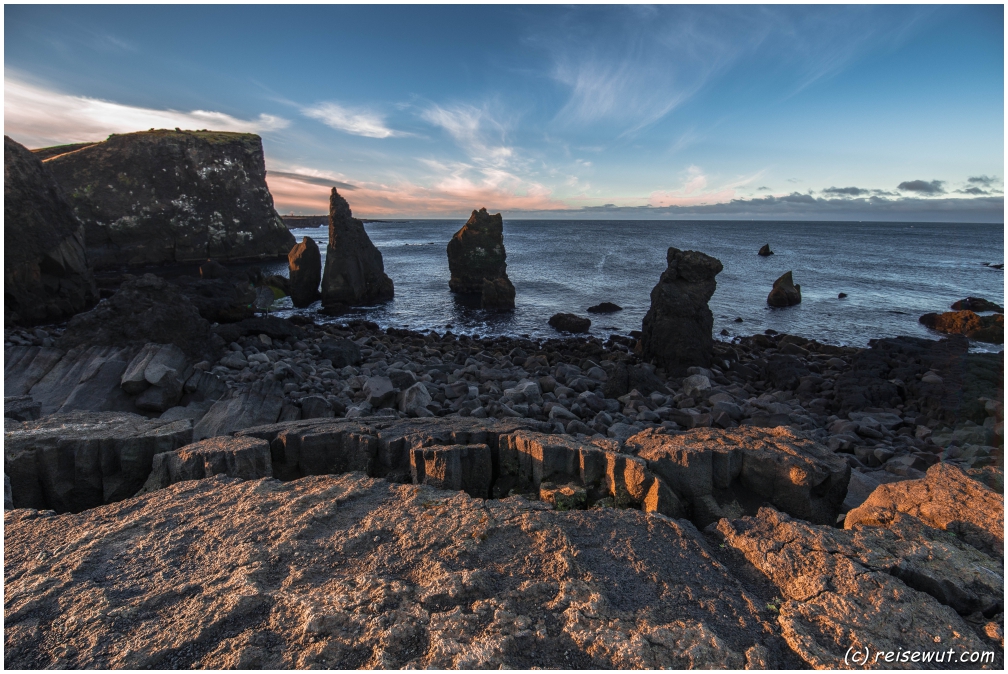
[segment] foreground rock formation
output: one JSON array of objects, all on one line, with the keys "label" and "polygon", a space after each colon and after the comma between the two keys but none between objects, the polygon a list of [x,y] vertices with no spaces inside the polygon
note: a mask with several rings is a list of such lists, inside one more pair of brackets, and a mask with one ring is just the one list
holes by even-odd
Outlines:
[{"label": "foreground rock formation", "polygon": [[453,236],[447,247],[450,276],[449,286],[452,292],[463,294],[480,294],[481,306],[487,309],[513,309],[515,300],[515,290],[506,273],[506,253],[503,240],[503,221],[500,213],[491,215],[483,208],[478,211],[474,210],[466,224]]},{"label": "foreground rock formation", "polygon": [[767,298],[767,304],[772,307],[779,308],[787,307],[796,305],[801,302],[801,286],[793,283],[792,271],[789,271],[777,279],[774,283],[772,289]]},{"label": "foreground rock formation", "polygon": [[24,147],[4,136],[4,250],[5,264],[4,287],[4,309],[5,323],[18,323],[27,325],[64,320],[94,304],[99,297],[86,253],[84,228],[67,201],[65,194],[46,167]]},{"label": "foreground rock formation", "polygon": [[306,236],[300,244],[295,245],[288,254],[290,297],[295,307],[303,308],[309,306],[320,297],[319,288],[322,276],[321,255],[320,251],[314,240]]},{"label": "foreground rock formation", "polygon": [[675,375],[692,366],[706,367],[711,364],[713,355],[713,315],[707,304],[716,289],[716,276],[724,268],[717,259],[695,251],[683,251],[670,246],[667,253],[667,267],[651,294],[651,305],[643,320],[641,343],[642,354]]},{"label": "foreground rock formation", "polygon": [[366,305],[392,300],[394,293],[393,282],[385,273],[381,254],[369,239],[361,221],[353,217],[348,203],[333,187],[330,196],[329,238],[321,290],[322,306],[337,311],[342,307]]},{"label": "foreground rock formation", "polygon": [[85,226],[88,258],[96,269],[200,261],[210,258],[232,260],[284,257],[296,242],[276,212],[265,179],[265,166],[261,140],[257,135],[220,132],[154,130],[127,134],[114,134],[104,141],[57,154],[40,149],[46,165],[67,194],[76,213]]}]

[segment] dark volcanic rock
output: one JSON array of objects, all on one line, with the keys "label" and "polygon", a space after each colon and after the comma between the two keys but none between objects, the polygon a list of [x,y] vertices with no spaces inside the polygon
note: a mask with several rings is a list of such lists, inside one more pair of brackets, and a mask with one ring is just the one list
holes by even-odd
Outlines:
[{"label": "dark volcanic rock", "polygon": [[305,236],[301,243],[294,246],[288,254],[289,272],[289,294],[295,307],[303,308],[309,306],[320,297],[319,288],[322,276],[321,257],[320,250],[312,238]]},{"label": "dark volcanic rock", "polygon": [[641,342],[643,357],[654,360],[672,374],[681,374],[690,366],[709,367],[713,356],[713,315],[707,304],[716,289],[716,275],[723,270],[721,261],[697,251],[683,251],[670,246],[667,253],[668,266],[651,293],[651,306],[643,321]]},{"label": "dark volcanic rock", "polygon": [[[478,211],[474,210],[466,224],[453,236],[447,247],[450,275],[449,286],[452,292],[463,294],[481,294],[483,307],[488,308],[513,308],[515,291],[506,273],[506,253],[503,240],[503,221],[500,213],[491,215],[483,208]],[[486,280],[492,281],[490,285],[484,284]]]},{"label": "dark volcanic rock", "polygon": [[983,298],[969,297],[951,304],[951,309],[958,311],[967,310],[977,312],[994,312],[1003,313],[1004,309],[1000,306]]},{"label": "dark volcanic rock", "polygon": [[623,310],[620,306],[610,302],[602,302],[602,303],[592,306],[586,310],[590,313],[597,313],[604,314],[613,313]]},{"label": "dark volcanic rock", "polygon": [[141,277],[127,280],[113,296],[90,311],[76,316],[70,321],[58,344],[60,348],[67,349],[85,345],[142,346],[147,343],[174,344],[196,361],[212,354],[215,349],[209,322],[200,316],[196,308],[174,285],[152,274],[146,274]]},{"label": "dark volcanic rock", "polygon": [[269,443],[258,438],[246,437],[237,438],[223,437],[208,439],[188,445],[176,450],[160,453],[153,457],[151,473],[139,494],[148,493],[184,481],[201,479],[222,475],[248,480],[272,476],[272,467]]},{"label": "dark volcanic rock", "polygon": [[75,215],[62,190],[48,169],[24,147],[5,136],[4,221],[4,253],[5,259],[4,304],[5,323],[33,324],[63,320],[97,302],[98,294],[85,250],[84,227]]},{"label": "dark volcanic rock", "polygon": [[559,313],[552,316],[548,322],[550,326],[557,330],[562,332],[579,333],[587,332],[592,324],[590,320],[573,314],[565,313]]},{"label": "dark volcanic rock", "polygon": [[392,300],[394,293],[393,282],[385,273],[381,254],[368,237],[362,222],[353,217],[348,202],[333,188],[330,195],[329,239],[321,291],[322,305],[327,307],[367,305]]},{"label": "dark volcanic rock", "polygon": [[210,322],[227,323],[239,321],[254,316],[253,303],[255,299],[255,292],[247,281],[239,280],[232,277],[200,278],[189,276],[182,276],[174,279],[180,291],[196,308],[201,316]]},{"label": "dark volcanic rock", "polygon": [[760,256],[767,257],[774,254],[772,250],[770,249],[769,244],[765,244],[759,249],[758,254]]},{"label": "dark volcanic rock", "polygon": [[88,256],[95,268],[148,265],[205,260],[209,258],[234,260],[284,257],[295,241],[275,210],[266,182],[262,141],[256,134],[160,130],[110,136],[107,140],[44,161],[68,195],[75,212],[85,225]]},{"label": "dark volcanic rock", "polygon": [[767,304],[772,307],[788,307],[801,303],[801,297],[800,286],[793,283],[792,271],[788,271],[774,282],[773,287],[767,298]]},{"label": "dark volcanic rock", "polygon": [[962,310],[939,314],[935,313],[924,314],[919,318],[919,322],[929,328],[945,334],[961,334],[971,339],[985,342],[998,344],[1003,343],[1003,314],[998,314],[987,316],[979,316],[971,310]]}]

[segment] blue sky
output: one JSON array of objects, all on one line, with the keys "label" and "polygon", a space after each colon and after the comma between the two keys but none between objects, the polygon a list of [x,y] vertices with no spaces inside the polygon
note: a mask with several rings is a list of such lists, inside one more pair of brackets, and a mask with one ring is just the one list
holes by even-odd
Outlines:
[{"label": "blue sky", "polygon": [[1003,221],[1004,133],[1004,6],[393,6],[5,6],[5,133],[30,147],[104,138],[107,134],[156,127],[209,128],[253,131],[263,136],[270,187],[280,213],[326,212],[328,185],[338,184],[360,217],[461,217],[479,205],[517,217],[720,217]]}]

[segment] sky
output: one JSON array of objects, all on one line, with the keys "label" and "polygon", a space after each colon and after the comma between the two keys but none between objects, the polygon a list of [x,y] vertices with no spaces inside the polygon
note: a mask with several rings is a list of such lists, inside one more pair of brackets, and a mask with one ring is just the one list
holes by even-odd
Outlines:
[{"label": "sky", "polygon": [[1004,222],[1004,5],[794,6],[785,5],[613,6],[8,6],[4,7],[4,133],[31,148],[103,139],[112,133],[173,127],[254,132],[263,138],[269,187],[280,214],[326,213],[330,186],[338,186],[359,218],[459,218],[482,206],[510,217],[637,219],[660,218],[794,219]]}]

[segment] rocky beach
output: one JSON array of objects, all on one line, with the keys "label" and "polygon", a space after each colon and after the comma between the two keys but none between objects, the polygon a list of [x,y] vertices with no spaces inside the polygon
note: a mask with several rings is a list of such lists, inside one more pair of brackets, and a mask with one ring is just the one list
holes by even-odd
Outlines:
[{"label": "rocky beach", "polygon": [[[839,346],[771,330],[742,336],[716,335],[709,303],[724,267],[711,254],[668,246],[640,330],[601,337],[584,314],[556,313],[550,338],[395,328],[352,316],[351,307],[388,301],[401,292],[344,195],[331,188],[325,263],[312,237],[297,243],[273,208],[257,136],[177,131],[116,135],[104,143],[29,151],[5,137],[5,324],[4,328],[5,506],[5,664],[18,668],[401,668],[844,668],[865,665],[850,655],[868,653],[873,667],[1000,669],[1004,664],[1003,353],[970,351],[971,340],[1003,344],[1003,307],[973,296],[919,320],[934,336],[873,338],[866,347]],[[465,295],[485,309],[507,312],[523,301],[506,272],[507,220],[482,208],[444,246],[450,269],[443,292]],[[768,306],[790,312],[803,298],[789,271],[766,289]],[[286,295],[300,308],[322,300],[317,315],[272,316],[269,307]],[[143,181],[151,157],[178,168],[169,186]],[[265,274],[250,261],[287,259],[288,276]],[[588,310],[594,319],[621,308],[607,301]],[[116,179],[115,199],[91,187]],[[247,211],[221,213],[222,203],[238,201]]]}]

